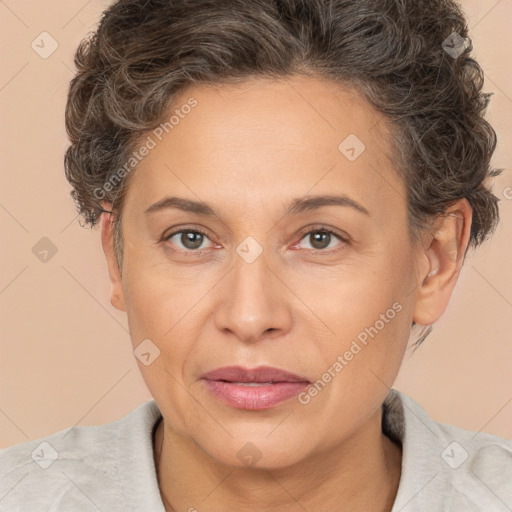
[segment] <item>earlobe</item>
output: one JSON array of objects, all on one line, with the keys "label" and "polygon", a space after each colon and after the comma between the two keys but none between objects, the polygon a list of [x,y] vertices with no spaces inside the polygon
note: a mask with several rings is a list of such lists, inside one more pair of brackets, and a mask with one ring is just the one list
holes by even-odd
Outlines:
[{"label": "earlobe", "polygon": [[[102,211],[100,219],[101,237],[102,245],[107,262],[108,270],[111,283],[111,304],[117,309],[121,311],[126,311],[122,282],[122,276],[115,256],[114,243],[114,238],[112,215]],[[104,210],[111,211],[111,204],[106,202],[101,204]]]},{"label": "earlobe", "polygon": [[418,276],[420,284],[417,289],[415,310],[413,320],[420,325],[430,325],[439,319],[446,309],[459,275],[469,241],[472,215],[471,207],[466,199],[460,199],[448,209],[445,213],[437,219],[428,245],[423,251],[423,256],[428,260],[427,271],[423,270],[423,274]]}]

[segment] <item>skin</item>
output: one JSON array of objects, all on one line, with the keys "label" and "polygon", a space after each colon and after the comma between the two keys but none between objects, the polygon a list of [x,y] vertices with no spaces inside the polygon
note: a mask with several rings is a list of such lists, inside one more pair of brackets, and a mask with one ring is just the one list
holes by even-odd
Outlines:
[{"label": "skin", "polygon": [[[408,227],[405,185],[393,167],[388,121],[355,91],[312,77],[293,77],[285,80],[251,79],[239,85],[193,85],[176,97],[170,112],[194,97],[199,103],[139,164],[131,179],[123,210],[124,259],[121,273],[114,256],[111,215],[102,214],[101,234],[112,286],[111,304],[127,314],[133,347],[148,338],[160,349],[160,355],[148,366],[138,363],[145,381],[164,417],[154,436],[161,496],[167,510],[229,511],[391,511],[401,474],[401,449],[381,432],[381,406],[395,379],[407,346],[412,320],[423,326],[435,322],[444,312],[456,282],[469,238],[472,211],[466,199],[459,200],[416,243],[411,240]],[[244,411],[226,405],[210,394],[200,377],[206,372],[227,365],[278,367],[316,381],[347,351],[360,332],[374,324],[396,302],[402,309],[306,406],[294,398],[264,411]],[[330,205],[296,214],[284,214],[292,199],[321,194],[346,195],[368,210],[368,215],[348,206]],[[169,195],[208,202],[217,214],[211,217],[173,209],[144,214],[146,208]],[[366,150],[352,163],[337,148],[350,133],[365,143]],[[249,264],[235,250],[248,235],[258,242],[263,252]],[[206,231],[199,252],[179,234],[166,241],[161,238],[179,229]],[[245,465],[236,454],[248,441],[256,447],[261,458],[253,465]],[[349,241],[332,236],[322,246],[314,237],[323,227],[337,231]]]}]

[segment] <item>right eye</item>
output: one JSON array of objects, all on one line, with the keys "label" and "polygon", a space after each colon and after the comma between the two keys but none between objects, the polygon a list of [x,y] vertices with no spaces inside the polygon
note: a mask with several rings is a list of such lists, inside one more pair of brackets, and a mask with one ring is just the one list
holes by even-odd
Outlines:
[{"label": "right eye", "polygon": [[[196,229],[181,229],[172,232],[164,237],[161,241],[171,242],[173,246],[174,244],[181,248],[179,252],[202,252],[201,247],[205,239],[209,239],[206,233]],[[178,245],[181,244],[181,247]]]}]

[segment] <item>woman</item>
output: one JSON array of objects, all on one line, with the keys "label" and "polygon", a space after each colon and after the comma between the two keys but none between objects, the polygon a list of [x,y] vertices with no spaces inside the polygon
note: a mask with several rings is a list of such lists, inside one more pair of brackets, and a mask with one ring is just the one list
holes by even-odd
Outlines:
[{"label": "woman", "polygon": [[69,92],[65,119],[71,143],[64,162],[79,211],[92,226],[99,224],[112,287],[111,304],[127,313],[134,354],[153,399],[120,420],[98,427],[76,427],[2,451],[1,510],[244,511],[496,511],[512,509],[512,442],[487,434],[470,432],[433,421],[416,402],[391,388],[410,338],[420,344],[447,307],[468,248],[484,241],[498,222],[497,200],[488,187],[496,135],[483,116],[489,97],[482,93],[482,70],[472,57],[464,15],[452,0],[409,2],[398,0],[164,1],[120,0],[107,9],[95,34],[80,45],[75,60],[78,70]]}]

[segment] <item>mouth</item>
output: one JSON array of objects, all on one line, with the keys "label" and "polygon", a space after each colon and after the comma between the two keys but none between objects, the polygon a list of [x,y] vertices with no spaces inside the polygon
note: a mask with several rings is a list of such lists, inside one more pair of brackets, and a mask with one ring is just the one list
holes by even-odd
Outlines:
[{"label": "mouth", "polygon": [[218,368],[201,376],[203,381],[214,397],[235,408],[255,411],[271,408],[297,395],[311,384],[306,378],[280,369],[267,366],[263,366],[249,370],[239,366]]}]

